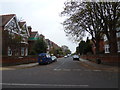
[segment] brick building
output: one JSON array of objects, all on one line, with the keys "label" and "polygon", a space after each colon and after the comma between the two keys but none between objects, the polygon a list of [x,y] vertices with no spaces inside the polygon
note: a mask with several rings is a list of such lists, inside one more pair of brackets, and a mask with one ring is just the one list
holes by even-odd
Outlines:
[{"label": "brick building", "polygon": [[[112,39],[117,39],[117,50],[119,54],[120,52],[120,28],[117,28],[116,31],[116,37]],[[109,44],[107,37],[105,35],[104,39],[105,45],[104,44],[105,53],[110,53],[110,50],[109,47],[110,49]]]},{"label": "brick building", "polygon": [[[23,24],[22,22],[18,23],[17,18],[15,14],[9,14],[7,15],[0,15],[0,17],[1,21],[2,21],[0,25],[0,29],[2,32],[2,55],[7,56],[25,56],[29,55],[27,53],[27,46],[23,45],[28,43],[27,42],[26,40],[29,36],[29,33],[27,33],[26,23],[24,22]],[[22,33],[23,29],[25,34],[22,34]],[[21,47],[22,45],[22,49]],[[22,41],[24,42],[21,42]]]}]

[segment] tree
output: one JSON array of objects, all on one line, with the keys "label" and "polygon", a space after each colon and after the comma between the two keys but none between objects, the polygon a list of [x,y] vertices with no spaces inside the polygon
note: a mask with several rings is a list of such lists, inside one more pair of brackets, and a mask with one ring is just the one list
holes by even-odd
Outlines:
[{"label": "tree", "polygon": [[35,43],[33,47],[33,51],[32,49],[33,53],[37,54],[42,53],[46,53],[47,49],[47,45],[43,39],[38,39]]},{"label": "tree", "polygon": [[81,41],[79,44],[79,49],[80,55],[81,55],[85,53],[85,41]]},{"label": "tree", "polygon": [[108,39],[110,48],[110,53],[117,53],[117,46],[116,31],[117,26],[118,28],[118,23],[120,25],[119,21],[120,23],[120,2],[103,2],[105,3],[101,2],[96,6],[100,8],[101,9],[98,9],[99,16],[102,18],[100,18],[102,22],[101,23],[101,27],[102,27],[104,32]]},{"label": "tree", "polygon": [[87,41],[86,42],[82,40],[79,44],[79,46],[77,48],[77,52],[79,52],[82,56],[84,54],[93,53],[92,49],[92,45],[89,39],[87,37]]},{"label": "tree", "polygon": [[[63,25],[65,29],[66,34],[71,36],[75,38],[77,42],[78,41],[81,41],[87,32],[92,36],[92,40],[94,43],[96,47],[96,53],[99,54],[99,44],[101,38],[102,40],[104,33],[108,37],[109,43],[111,48],[110,48],[111,53],[116,53],[117,49],[117,41],[112,39],[115,38],[116,34],[116,24],[117,24],[119,20],[120,12],[119,8],[120,4],[119,2],[82,2],[82,4],[79,0],[73,1],[72,0],[70,1],[65,2],[65,6],[63,12],[62,10],[61,15],[68,16],[68,17],[63,23]],[[113,42],[115,43],[113,46]],[[114,51],[113,49],[114,47]]]},{"label": "tree", "polygon": [[[4,32],[6,36],[7,38],[8,36],[8,41],[7,39],[6,43],[11,49],[13,56],[19,56],[21,54],[19,53],[21,49],[21,43],[22,39],[21,35],[17,35],[12,33],[8,33],[7,31],[5,32]],[[4,54],[4,51],[3,52]]]}]

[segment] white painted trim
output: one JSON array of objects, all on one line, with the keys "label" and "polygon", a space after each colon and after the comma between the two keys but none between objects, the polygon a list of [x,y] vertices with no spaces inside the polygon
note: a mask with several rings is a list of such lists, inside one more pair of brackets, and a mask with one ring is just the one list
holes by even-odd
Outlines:
[{"label": "white painted trim", "polygon": [[35,36],[36,38],[38,34],[39,35],[37,31],[37,34]]},{"label": "white painted trim", "polygon": [[5,27],[12,21],[15,16],[12,16],[14,17],[10,19],[5,25]]},{"label": "white painted trim", "polygon": [[63,84],[31,84],[19,83],[0,83],[2,85],[6,85],[10,86],[8,85],[12,86],[10,85],[15,86],[51,86],[64,87],[88,87],[90,85],[83,85],[85,84],[81,85],[73,85],[65,84],[67,85]]},{"label": "white painted trim", "polygon": [[[16,15],[14,15],[13,18],[10,19],[8,23],[7,21],[7,24],[3,27],[6,27],[15,17],[15,22],[18,30],[18,34],[20,34],[20,29],[17,19]],[[13,30],[12,29],[12,31],[13,31]]]}]

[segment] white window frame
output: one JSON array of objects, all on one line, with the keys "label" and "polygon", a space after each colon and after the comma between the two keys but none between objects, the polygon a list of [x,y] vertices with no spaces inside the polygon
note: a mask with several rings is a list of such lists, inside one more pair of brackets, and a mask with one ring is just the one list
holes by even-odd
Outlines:
[{"label": "white window frame", "polygon": [[24,52],[24,47],[22,47],[21,50],[21,56],[24,56],[25,50]]},{"label": "white window frame", "polygon": [[25,56],[29,55],[28,54],[28,48],[26,48],[25,51]]},{"label": "white window frame", "polygon": [[110,53],[109,48],[110,48],[108,44],[104,46],[105,48],[105,53]]},{"label": "white window frame", "polygon": [[8,47],[8,56],[12,56],[12,51],[10,47]]},{"label": "white window frame", "polygon": [[117,38],[120,37],[120,32],[117,32],[116,34]]},{"label": "white window frame", "polygon": [[117,44],[118,48],[118,52],[120,52],[120,41],[118,41]]}]

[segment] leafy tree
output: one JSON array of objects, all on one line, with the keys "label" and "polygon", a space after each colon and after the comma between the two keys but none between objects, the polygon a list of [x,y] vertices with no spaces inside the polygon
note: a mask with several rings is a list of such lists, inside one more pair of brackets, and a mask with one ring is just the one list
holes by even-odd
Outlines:
[{"label": "leafy tree", "polygon": [[86,41],[82,41],[80,42],[78,47],[77,48],[77,52],[79,52],[82,56],[82,54],[93,53],[92,50],[92,44],[91,44],[89,39],[87,37],[87,41],[85,42]]},{"label": "leafy tree", "polygon": [[42,53],[46,53],[47,49],[47,45],[43,39],[38,39],[35,43],[33,47],[33,53],[37,54]]},{"label": "leafy tree", "polygon": [[[21,49],[21,41],[22,41],[22,37],[20,35],[16,35],[16,34],[9,33],[6,31],[6,32],[4,32],[7,38],[8,37],[8,39],[6,40],[6,44],[9,45],[7,47],[9,46],[11,48],[13,56],[19,56],[20,54],[19,52],[20,52]],[[6,55],[5,52],[3,51],[3,55]],[[4,47],[4,46],[3,47]],[[4,49],[3,50],[4,50]]]},{"label": "leafy tree", "polygon": [[79,44],[79,51],[81,55],[85,53],[85,41],[81,41]]}]

